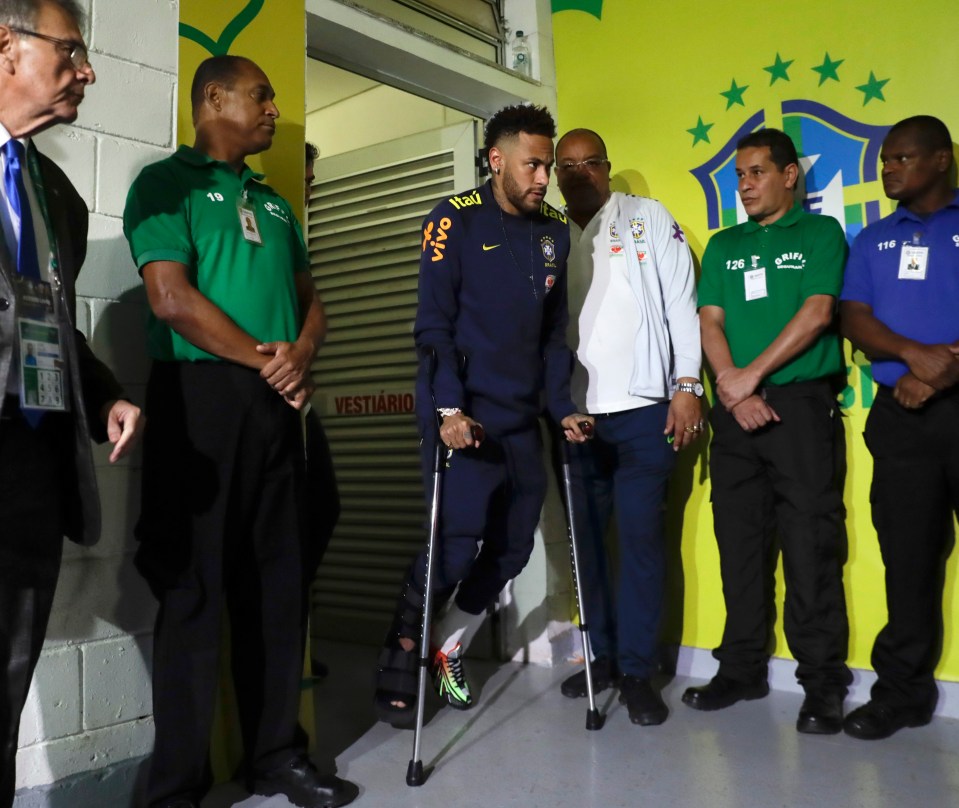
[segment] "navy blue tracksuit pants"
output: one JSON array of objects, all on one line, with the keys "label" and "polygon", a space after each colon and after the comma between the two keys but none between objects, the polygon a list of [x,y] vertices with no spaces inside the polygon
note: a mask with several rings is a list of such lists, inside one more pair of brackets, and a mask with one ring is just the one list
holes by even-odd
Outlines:
[{"label": "navy blue tracksuit pants", "polygon": [[[488,435],[480,447],[448,453],[441,491],[440,539],[434,558],[434,589],[437,607],[447,600],[458,583],[460,587],[456,595],[456,605],[466,613],[480,614],[493,603],[508,581],[516,577],[529,561],[546,490],[546,474],[543,466],[542,443],[538,425],[534,423],[529,429],[503,436]],[[429,429],[421,449],[428,500],[432,492],[432,463],[436,430]],[[426,557],[425,549],[415,561],[413,574],[419,588],[424,589]]]},{"label": "navy blue tracksuit pants", "polygon": [[[570,444],[570,469],[576,519],[580,579],[583,587],[585,611],[593,654],[618,659],[621,672],[646,679],[656,670],[656,650],[663,603],[665,572],[664,510],[667,482],[675,464],[675,453],[663,434],[669,405],[662,403],[596,417],[595,438],[584,444]],[[610,515],[615,511],[619,546],[619,582],[613,598],[604,539]]]}]

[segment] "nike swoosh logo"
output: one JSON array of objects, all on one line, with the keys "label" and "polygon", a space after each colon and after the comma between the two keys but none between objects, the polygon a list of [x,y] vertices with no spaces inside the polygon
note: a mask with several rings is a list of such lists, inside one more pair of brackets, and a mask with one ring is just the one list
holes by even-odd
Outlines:
[{"label": "nike swoosh logo", "polygon": [[492,250],[497,248],[502,245],[498,244],[490,245],[487,245],[484,242],[483,246],[483,250],[486,251]]}]

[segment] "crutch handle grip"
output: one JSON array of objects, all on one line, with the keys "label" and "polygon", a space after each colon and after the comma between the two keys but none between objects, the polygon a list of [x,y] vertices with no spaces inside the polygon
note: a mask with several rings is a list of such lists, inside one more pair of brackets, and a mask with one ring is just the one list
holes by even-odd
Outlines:
[{"label": "crutch handle grip", "polygon": [[475,423],[470,426],[470,435],[475,444],[478,445],[485,440],[485,431],[482,425],[478,423]]},{"label": "crutch handle grip", "polygon": [[591,421],[583,420],[578,423],[579,429],[587,439],[592,439],[594,435],[594,427]]}]

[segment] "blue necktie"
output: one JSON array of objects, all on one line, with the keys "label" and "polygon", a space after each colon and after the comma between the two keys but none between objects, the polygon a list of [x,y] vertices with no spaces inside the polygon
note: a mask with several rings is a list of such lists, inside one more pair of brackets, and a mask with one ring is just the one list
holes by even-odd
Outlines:
[{"label": "blue necktie", "polygon": [[18,141],[12,138],[2,147],[5,156],[4,189],[12,209],[20,221],[20,231],[17,250],[17,272],[26,278],[37,281],[41,281],[33,219],[23,179],[23,165],[25,158],[24,146]]},{"label": "blue necktie", "polygon": [[[4,190],[13,212],[20,220],[20,230],[17,248],[17,271],[20,276],[36,281],[41,281],[33,219],[23,177],[23,165],[25,158],[25,150],[23,144],[12,138],[2,147],[5,158],[4,183]],[[24,409],[21,414],[33,428],[37,427],[42,419],[44,413],[34,410]]]}]

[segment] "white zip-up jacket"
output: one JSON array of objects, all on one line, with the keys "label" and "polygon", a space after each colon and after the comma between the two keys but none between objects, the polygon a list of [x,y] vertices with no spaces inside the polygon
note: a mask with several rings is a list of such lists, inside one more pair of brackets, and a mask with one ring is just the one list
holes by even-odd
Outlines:
[{"label": "white zip-up jacket", "polygon": [[651,199],[615,192],[583,230],[570,220],[571,248],[569,263],[570,347],[576,351],[577,365],[573,379],[573,400],[590,413],[617,412],[671,399],[678,378],[701,376],[701,347],[692,256],[682,230],[662,204]]}]

